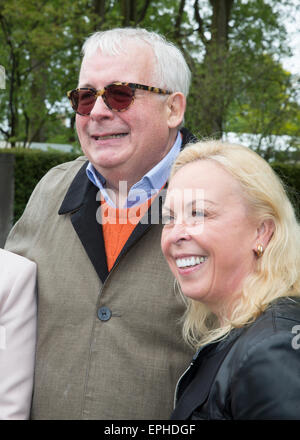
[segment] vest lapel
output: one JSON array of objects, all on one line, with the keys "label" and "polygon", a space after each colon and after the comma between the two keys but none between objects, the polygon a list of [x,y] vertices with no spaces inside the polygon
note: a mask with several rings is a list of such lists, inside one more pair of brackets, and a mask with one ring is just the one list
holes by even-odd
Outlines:
[{"label": "vest lapel", "polygon": [[103,283],[108,276],[108,272],[102,227],[97,220],[97,211],[100,205],[97,196],[98,190],[88,179],[85,170],[87,165],[87,161],[76,175],[67,193],[59,211],[59,215],[70,214],[72,224],[81,242],[99,277]]}]

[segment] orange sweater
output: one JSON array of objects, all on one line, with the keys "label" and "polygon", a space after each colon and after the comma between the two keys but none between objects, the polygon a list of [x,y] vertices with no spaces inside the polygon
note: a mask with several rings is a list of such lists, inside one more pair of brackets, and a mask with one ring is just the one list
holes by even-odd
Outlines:
[{"label": "orange sweater", "polygon": [[111,207],[103,200],[101,200],[101,210],[102,226],[108,270],[110,271],[122,249],[136,226],[151,204],[155,196],[153,198],[136,207],[124,209],[119,209]]}]

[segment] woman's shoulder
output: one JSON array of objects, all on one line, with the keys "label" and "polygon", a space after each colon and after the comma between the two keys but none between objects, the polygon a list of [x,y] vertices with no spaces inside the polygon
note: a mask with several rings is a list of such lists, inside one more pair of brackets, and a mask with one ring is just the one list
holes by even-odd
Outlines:
[{"label": "woman's shoulder", "polygon": [[271,315],[274,320],[275,326],[277,323],[277,327],[279,330],[282,326],[284,328],[288,321],[295,321],[300,322],[300,296],[292,296],[290,297],[282,297],[270,304],[268,308],[265,313]]},{"label": "woman's shoulder", "polygon": [[36,267],[36,264],[32,261],[24,257],[6,250],[2,249],[0,249],[0,273],[2,273],[14,271],[15,273],[19,271],[28,270],[34,271]]},{"label": "woman's shoulder", "polygon": [[262,314],[251,324],[245,327],[236,341],[234,348],[235,354],[241,364],[245,362],[249,357],[258,355],[258,353],[268,353],[270,349],[276,352],[284,351],[294,356],[296,352],[292,349],[294,339],[300,331],[300,297],[285,297],[272,302]]},{"label": "woman's shoulder", "polygon": [[230,359],[230,377],[229,381],[231,392],[231,408],[236,419],[299,419],[299,403],[300,381],[299,371],[300,353],[300,302],[297,297],[280,299],[272,303],[266,310],[253,324],[246,328],[236,342],[233,355]]},{"label": "woman's shoulder", "polygon": [[288,296],[279,298],[270,303],[266,309],[252,324],[245,328],[244,336],[250,338],[256,335],[260,335],[261,337],[265,334],[268,335],[280,333],[282,331],[290,330],[292,323],[300,323],[300,297],[295,296],[291,297]]}]

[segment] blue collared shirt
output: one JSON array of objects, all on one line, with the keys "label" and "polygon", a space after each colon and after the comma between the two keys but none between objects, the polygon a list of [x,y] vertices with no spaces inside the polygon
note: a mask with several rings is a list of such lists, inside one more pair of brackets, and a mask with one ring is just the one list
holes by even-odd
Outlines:
[{"label": "blue collared shirt", "polygon": [[[133,185],[130,189],[124,208],[128,208],[142,204],[155,195],[166,183],[170,173],[172,165],[180,151],[182,142],[181,135],[179,131],[177,137],[173,146],[165,157],[142,177],[138,182]],[[107,203],[111,206],[116,207],[116,205],[109,195],[109,191],[105,188],[106,180],[94,167],[90,161],[86,169],[87,176],[92,183],[97,187],[98,187]]]}]

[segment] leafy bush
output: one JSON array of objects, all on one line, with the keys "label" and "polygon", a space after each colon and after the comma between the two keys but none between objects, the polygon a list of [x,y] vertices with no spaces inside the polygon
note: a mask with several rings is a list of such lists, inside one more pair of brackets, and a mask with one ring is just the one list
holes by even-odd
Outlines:
[{"label": "leafy bush", "polygon": [[22,149],[24,148],[17,149],[1,149],[0,153],[9,153],[14,154],[15,158],[14,174],[15,176],[15,192],[14,215],[14,223],[19,219],[23,212],[30,196],[37,183],[47,172],[51,168],[61,163],[71,161],[77,158],[81,154],[59,152],[55,151],[45,152],[40,150]]}]

